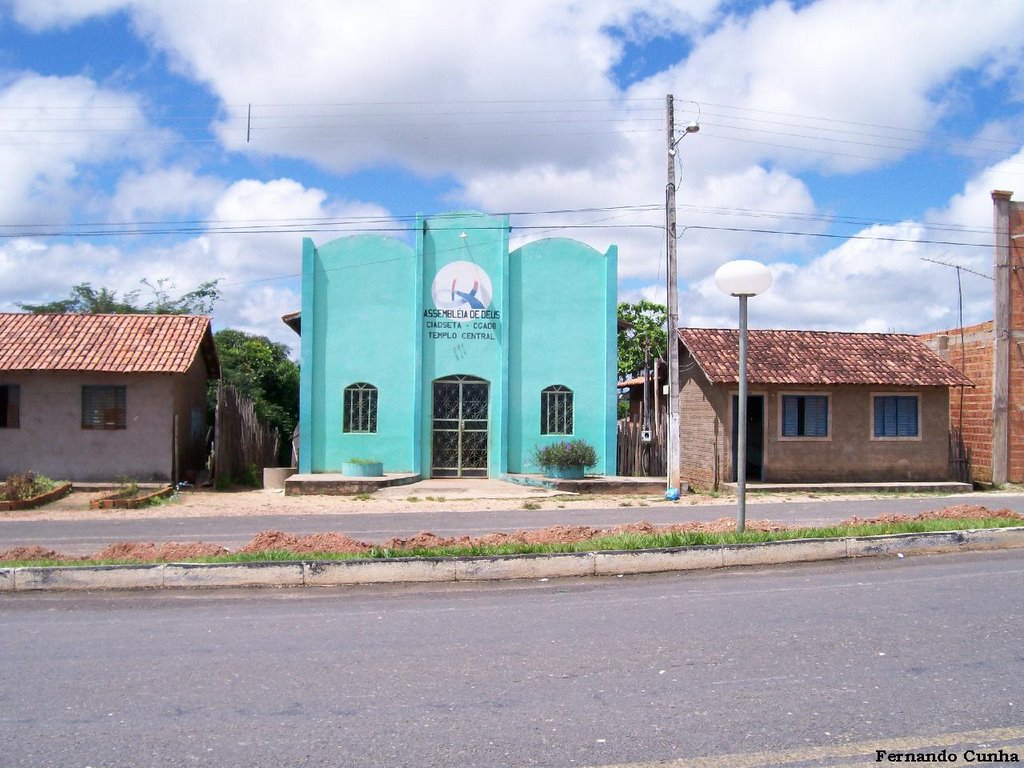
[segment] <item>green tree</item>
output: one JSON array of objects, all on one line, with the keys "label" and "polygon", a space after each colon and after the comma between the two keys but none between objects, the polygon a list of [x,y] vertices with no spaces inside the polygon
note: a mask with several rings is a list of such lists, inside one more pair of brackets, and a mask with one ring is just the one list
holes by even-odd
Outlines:
[{"label": "green tree", "polygon": [[667,350],[667,311],[665,306],[643,299],[635,303],[621,302],[618,306],[618,319],[629,324],[628,328],[620,328],[618,332],[618,372],[621,377],[638,377],[644,369],[644,345],[649,343],[651,364],[659,357],[663,357]]},{"label": "green tree", "polygon": [[196,288],[177,297],[171,297],[176,286],[167,278],[161,278],[154,284],[144,278],[140,282],[153,295],[145,304],[140,303],[141,289],[126,292],[119,297],[117,292],[104,287],[95,290],[90,283],[81,283],[73,286],[67,298],[43,304],[18,303],[19,307],[28,312],[37,314],[48,313],[115,314],[190,314],[205,315],[211,313],[214,303],[221,297],[217,280],[203,282]]},{"label": "green tree", "polygon": [[[292,434],[298,420],[299,384],[299,367],[289,358],[287,345],[271,341],[266,337],[231,329],[217,331],[214,336],[222,372],[222,380],[225,385],[232,385],[253,402],[257,415],[279,433],[281,446],[280,459],[289,459]],[[211,403],[215,403],[216,385],[212,384],[210,389]]]}]

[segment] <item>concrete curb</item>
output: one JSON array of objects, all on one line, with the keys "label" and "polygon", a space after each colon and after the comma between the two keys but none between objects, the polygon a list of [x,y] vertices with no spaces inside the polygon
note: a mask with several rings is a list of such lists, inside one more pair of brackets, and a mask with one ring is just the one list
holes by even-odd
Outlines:
[{"label": "concrete curb", "polygon": [[364,584],[450,582],[621,575],[833,560],[852,558],[1018,548],[1024,548],[1024,527],[824,539],[808,539],[751,544],[641,550],[454,558],[404,558],[373,560],[266,562],[205,564],[177,563],[146,565],[33,567],[0,569],[0,592],[24,592],[121,589],[292,586],[336,586]]}]

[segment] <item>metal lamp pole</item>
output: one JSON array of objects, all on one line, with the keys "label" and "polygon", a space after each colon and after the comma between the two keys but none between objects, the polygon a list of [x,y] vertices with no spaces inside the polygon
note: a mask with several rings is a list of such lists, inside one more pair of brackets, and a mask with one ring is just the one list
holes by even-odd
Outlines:
[{"label": "metal lamp pole", "polygon": [[739,379],[737,417],[737,458],[736,462],[737,488],[737,532],[745,531],[745,516],[747,432],[747,319],[747,306],[748,294],[739,294],[739,344],[738,375]]},{"label": "metal lamp pole", "polygon": [[739,298],[738,398],[736,420],[737,433],[736,447],[737,511],[736,516],[737,532],[745,531],[745,515],[747,432],[747,402],[748,314],[747,301],[749,297],[759,295],[771,286],[773,278],[768,268],[756,261],[738,260],[723,264],[716,272],[714,277],[717,287],[723,292]]}]

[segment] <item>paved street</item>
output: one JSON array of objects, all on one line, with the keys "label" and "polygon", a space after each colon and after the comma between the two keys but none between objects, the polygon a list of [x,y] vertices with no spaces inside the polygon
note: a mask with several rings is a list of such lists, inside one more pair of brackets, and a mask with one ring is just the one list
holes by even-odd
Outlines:
[{"label": "paved street", "polygon": [[[265,514],[250,516],[93,520],[0,520],[0,549],[37,544],[69,554],[89,554],[117,541],[206,541],[234,549],[249,541],[258,532],[269,529],[298,534],[338,531],[363,541],[381,542],[394,537],[406,537],[425,530],[441,536],[481,535],[496,531],[538,528],[556,524],[606,526],[642,520],[660,524],[691,520],[712,520],[736,514],[733,505],[692,505],[681,503],[674,506],[632,506],[589,509],[491,510],[447,512],[391,512],[287,515]],[[864,518],[894,512],[912,514],[956,504],[981,504],[993,509],[1007,507],[1024,513],[1024,496],[972,494],[964,496],[904,498],[868,498],[853,500],[818,500],[780,502],[754,498],[748,507],[748,519],[767,519],[788,524],[815,525],[834,523],[854,515]],[[174,515],[174,506],[156,509],[153,514]]]},{"label": "paved street", "polygon": [[875,749],[1002,748],[1024,744],[1024,557],[1011,551],[608,579],[308,590],[0,595],[0,755],[8,768],[60,766],[497,766],[646,765],[685,758],[678,766],[871,765]]}]

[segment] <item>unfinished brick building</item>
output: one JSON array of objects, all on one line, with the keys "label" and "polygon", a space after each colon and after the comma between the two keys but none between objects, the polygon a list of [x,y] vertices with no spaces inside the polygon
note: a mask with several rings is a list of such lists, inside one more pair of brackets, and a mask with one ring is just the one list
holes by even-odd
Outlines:
[{"label": "unfinished brick building", "polygon": [[994,266],[994,318],[984,323],[923,335],[925,342],[974,382],[975,388],[954,388],[950,394],[950,425],[961,431],[964,443],[971,453],[974,481],[998,485],[1024,482],[1024,331],[1024,203],[1012,201],[1012,192],[993,190],[995,247]]}]

